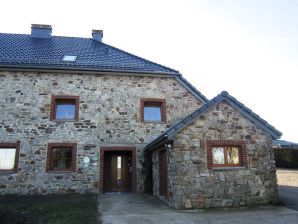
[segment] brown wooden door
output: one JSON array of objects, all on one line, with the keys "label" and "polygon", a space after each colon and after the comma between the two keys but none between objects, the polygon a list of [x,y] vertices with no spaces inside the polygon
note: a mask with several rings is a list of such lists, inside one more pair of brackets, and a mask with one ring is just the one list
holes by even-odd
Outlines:
[{"label": "brown wooden door", "polygon": [[120,153],[114,152],[114,153],[106,155],[105,160],[105,173],[104,177],[105,179],[104,183],[105,187],[105,192],[129,191],[131,190],[131,155],[128,153]]},{"label": "brown wooden door", "polygon": [[104,183],[103,181],[104,192],[110,192],[111,190],[111,179],[110,181],[111,177],[111,154],[109,153],[105,153],[104,158],[104,164],[103,168],[104,170],[103,175]]},{"label": "brown wooden door", "polygon": [[159,153],[159,195],[162,196],[168,197],[168,172],[167,167],[168,169],[167,162],[167,154],[166,150],[161,150]]}]

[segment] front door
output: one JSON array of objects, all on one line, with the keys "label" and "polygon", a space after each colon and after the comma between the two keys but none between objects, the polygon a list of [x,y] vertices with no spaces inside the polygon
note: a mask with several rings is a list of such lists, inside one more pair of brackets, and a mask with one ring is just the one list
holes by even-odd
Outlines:
[{"label": "front door", "polygon": [[131,162],[131,153],[129,152],[108,152],[110,153],[105,153],[104,164],[105,164],[104,169],[104,192],[114,192],[131,191],[131,173],[132,169]]}]

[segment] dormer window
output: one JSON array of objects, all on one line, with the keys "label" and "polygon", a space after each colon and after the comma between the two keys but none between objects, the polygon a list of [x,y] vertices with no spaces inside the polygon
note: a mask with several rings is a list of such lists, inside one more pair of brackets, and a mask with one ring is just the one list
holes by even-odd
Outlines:
[{"label": "dormer window", "polygon": [[141,121],[146,122],[166,122],[166,102],[164,99],[144,98],[142,99],[141,100]]}]

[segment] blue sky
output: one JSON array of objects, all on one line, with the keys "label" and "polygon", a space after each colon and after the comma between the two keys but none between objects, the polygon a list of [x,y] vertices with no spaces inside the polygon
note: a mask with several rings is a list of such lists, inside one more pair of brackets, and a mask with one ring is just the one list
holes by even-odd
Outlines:
[{"label": "blue sky", "polygon": [[297,114],[298,106],[297,100],[298,52],[298,0],[159,0],[94,0],[74,1],[66,0],[62,1],[32,0],[7,0],[1,2],[0,26],[0,32],[9,33],[30,33],[30,23],[52,24],[54,35],[91,37],[91,29],[104,29],[104,42],[158,63],[165,65],[180,71],[193,85],[210,99],[225,90],[242,102],[283,133],[282,139],[298,142]]}]

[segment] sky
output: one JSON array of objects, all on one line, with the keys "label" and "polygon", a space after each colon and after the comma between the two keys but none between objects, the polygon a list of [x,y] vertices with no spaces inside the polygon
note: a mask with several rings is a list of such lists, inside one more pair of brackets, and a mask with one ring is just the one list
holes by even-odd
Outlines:
[{"label": "sky", "polygon": [[53,35],[60,36],[91,37],[91,29],[102,29],[104,33],[103,42],[147,59],[177,70],[201,92],[210,100],[224,90],[225,90],[283,133],[282,139],[298,143],[298,67],[298,0],[128,0],[1,0],[0,33],[19,33],[30,34],[31,24],[50,24],[53,28]]}]

